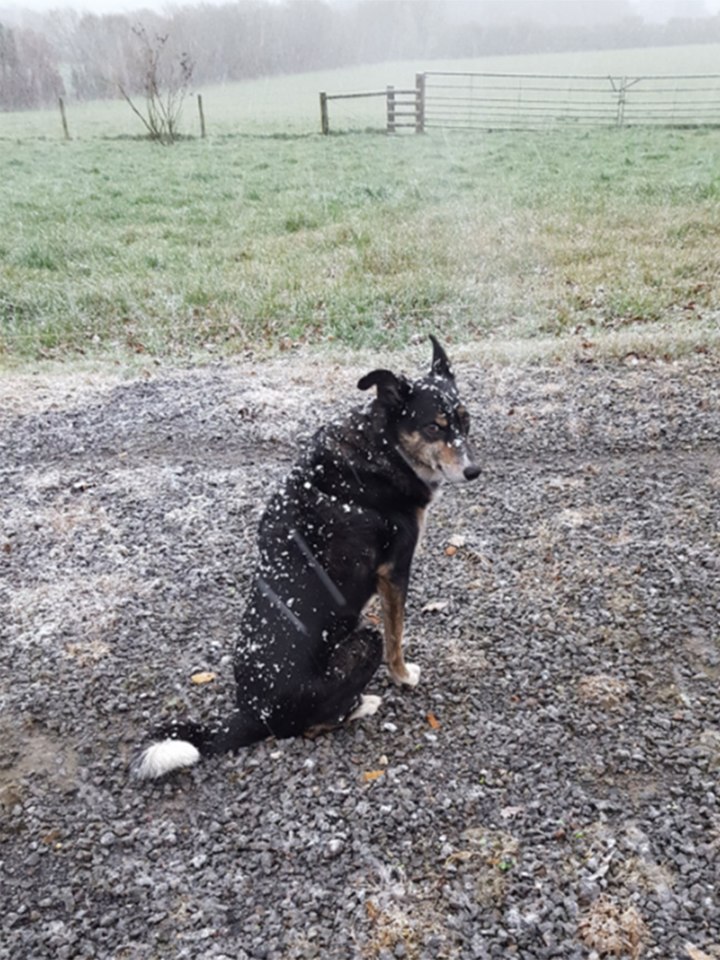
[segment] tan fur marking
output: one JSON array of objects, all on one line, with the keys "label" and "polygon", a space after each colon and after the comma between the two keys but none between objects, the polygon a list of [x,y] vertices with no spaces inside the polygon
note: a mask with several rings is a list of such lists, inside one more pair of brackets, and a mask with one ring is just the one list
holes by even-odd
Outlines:
[{"label": "tan fur marking", "polygon": [[412,467],[420,477],[430,482],[438,482],[443,475],[453,477],[459,481],[466,455],[465,445],[449,444],[442,440],[430,442],[426,440],[420,432],[414,432],[400,436],[399,447]]},{"label": "tan fur marking", "polygon": [[443,441],[429,442],[418,432],[414,432],[400,437],[400,445],[409,459],[419,466],[433,471],[437,469],[438,455],[441,447],[446,446]]},{"label": "tan fur marking", "polygon": [[404,451],[413,459],[421,460],[420,451],[427,446],[427,443],[418,431],[413,432],[400,436],[400,444]]},{"label": "tan fur marking", "polygon": [[452,466],[461,462],[461,457],[457,448],[444,443],[439,451],[439,460],[443,463]]},{"label": "tan fur marking", "polygon": [[401,680],[407,676],[407,669],[405,665],[402,648],[404,625],[404,603],[401,591],[391,580],[392,568],[387,564],[383,564],[378,569],[377,575],[378,590],[381,600],[383,618],[385,649],[385,655],[391,675],[396,679]]},{"label": "tan fur marking", "polygon": [[415,549],[415,554],[422,553],[422,542],[424,537],[427,507],[418,507],[416,513],[418,528],[418,534]]}]

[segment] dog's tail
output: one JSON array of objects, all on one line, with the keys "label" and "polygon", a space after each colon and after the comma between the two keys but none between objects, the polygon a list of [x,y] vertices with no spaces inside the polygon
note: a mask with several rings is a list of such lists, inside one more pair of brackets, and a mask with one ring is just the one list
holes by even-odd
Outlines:
[{"label": "dog's tail", "polygon": [[235,750],[253,743],[268,735],[268,731],[239,712],[235,710],[227,722],[210,725],[205,725],[191,721],[179,721],[168,724],[159,731],[157,739],[144,750],[133,764],[132,769],[134,776],[141,779],[157,779],[176,770],[194,765],[205,757]]}]

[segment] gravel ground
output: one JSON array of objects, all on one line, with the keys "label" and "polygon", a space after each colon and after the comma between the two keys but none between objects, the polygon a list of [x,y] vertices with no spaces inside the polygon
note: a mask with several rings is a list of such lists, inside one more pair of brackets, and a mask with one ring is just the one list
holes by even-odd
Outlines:
[{"label": "gravel ground", "polygon": [[[233,696],[231,661],[233,630],[253,567],[255,527],[268,492],[287,469],[303,436],[333,412],[355,402],[358,370],[301,358],[150,373],[128,381],[58,376],[11,378],[0,388],[2,718],[0,722],[1,959],[273,958],[498,958],[720,958],[720,697],[720,360],[700,355],[688,361],[496,367],[465,360],[455,366],[471,411],[483,475],[475,484],[446,491],[432,510],[408,601],[409,656],[424,669],[418,689],[394,689],[381,674],[370,689],[386,696],[377,716],[317,739],[262,743],[153,785],[130,780],[127,766],[155,721],[185,707],[199,718],[227,711]],[[217,674],[208,684],[190,682],[197,670]]]}]

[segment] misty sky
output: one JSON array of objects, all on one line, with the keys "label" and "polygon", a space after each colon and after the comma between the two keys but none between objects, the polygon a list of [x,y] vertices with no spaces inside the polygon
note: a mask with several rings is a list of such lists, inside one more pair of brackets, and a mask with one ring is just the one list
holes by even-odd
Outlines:
[{"label": "misty sky", "polygon": [[[100,14],[132,11],[144,8],[162,12],[176,6],[194,5],[195,0],[121,0],[22,0],[15,2],[0,0],[0,11],[9,9],[25,9],[42,12],[63,7],[68,7]],[[662,19],[668,16],[682,16],[685,12],[697,16],[699,4],[697,0],[632,0],[647,19]],[[720,0],[703,0],[707,13],[720,13]],[[229,0],[197,0],[197,2],[220,4]],[[572,4],[575,0],[564,0]],[[600,4],[605,0],[594,0]]]}]

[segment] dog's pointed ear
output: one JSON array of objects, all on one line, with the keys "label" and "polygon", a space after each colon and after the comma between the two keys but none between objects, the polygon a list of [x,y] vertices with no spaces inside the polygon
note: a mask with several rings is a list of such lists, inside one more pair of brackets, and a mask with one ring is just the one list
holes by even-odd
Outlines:
[{"label": "dog's pointed ear", "polygon": [[367,390],[373,386],[377,386],[377,395],[380,401],[386,406],[395,408],[403,405],[410,391],[410,383],[403,377],[398,377],[390,371],[383,369],[379,369],[370,372],[360,379],[357,387],[362,390]]},{"label": "dog's pointed ear", "polygon": [[436,338],[430,333],[430,337],[433,347],[433,355],[431,367],[431,374],[444,378],[450,379],[454,379],[454,375],[448,358],[444,350]]}]

